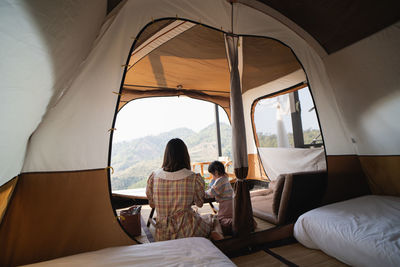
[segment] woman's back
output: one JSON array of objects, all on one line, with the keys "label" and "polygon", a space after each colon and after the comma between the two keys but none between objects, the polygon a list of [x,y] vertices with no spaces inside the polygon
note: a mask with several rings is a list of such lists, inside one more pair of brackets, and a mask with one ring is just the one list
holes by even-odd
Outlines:
[{"label": "woman's back", "polygon": [[186,169],[184,169],[174,172],[166,172],[161,169],[154,172],[153,193],[153,198],[157,211],[158,216],[167,216],[178,211],[192,208],[191,207],[193,203],[201,207],[203,203],[204,195],[204,184],[202,177]]},{"label": "woman's back", "polygon": [[149,203],[157,209],[156,239],[159,241],[193,236],[207,236],[211,229],[211,225],[203,221],[200,217],[191,207],[194,204],[200,207],[203,205],[204,195],[204,181],[202,177],[187,169],[183,169],[173,172],[169,172],[159,169],[151,174],[148,181],[146,193],[149,199]]}]

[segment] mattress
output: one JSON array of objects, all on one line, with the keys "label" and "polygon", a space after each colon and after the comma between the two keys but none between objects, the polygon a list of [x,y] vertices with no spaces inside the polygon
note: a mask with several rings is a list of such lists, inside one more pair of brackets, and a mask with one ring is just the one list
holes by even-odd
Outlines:
[{"label": "mattress", "polygon": [[179,239],[145,244],[109,248],[96,251],[79,254],[39,263],[33,264],[28,266],[147,266],[235,266],[233,262],[220,251],[212,242],[205,238],[197,237]]},{"label": "mattress", "polygon": [[351,266],[400,266],[400,197],[369,195],[329,205],[312,210],[299,217],[294,227],[294,236],[300,243],[309,248],[322,250],[327,254]]}]

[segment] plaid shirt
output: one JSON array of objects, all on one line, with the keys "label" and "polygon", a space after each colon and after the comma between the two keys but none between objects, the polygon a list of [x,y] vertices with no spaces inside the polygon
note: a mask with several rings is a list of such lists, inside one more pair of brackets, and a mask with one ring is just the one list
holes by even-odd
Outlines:
[{"label": "plaid shirt", "polygon": [[200,237],[207,237],[211,230],[211,226],[200,217],[191,207],[193,203],[202,208],[204,197],[204,189],[205,185],[204,180],[200,175],[184,169],[174,172],[167,172],[160,169],[151,174],[147,182],[146,194],[149,200],[150,206],[155,207],[157,213],[156,226],[156,240],[158,241],[197,236]]}]

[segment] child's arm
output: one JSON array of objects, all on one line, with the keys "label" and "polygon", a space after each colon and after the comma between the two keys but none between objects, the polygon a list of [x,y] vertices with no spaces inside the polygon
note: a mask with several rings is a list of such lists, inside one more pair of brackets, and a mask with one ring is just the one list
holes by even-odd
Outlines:
[{"label": "child's arm", "polygon": [[220,194],[220,179],[215,179],[213,183],[211,184],[210,182],[210,187],[206,192],[206,196],[211,198],[216,197]]},{"label": "child's arm", "polygon": [[207,198],[211,198],[214,197],[211,192],[211,190],[212,188],[215,183],[216,178],[215,180],[214,176],[208,185],[207,190],[206,189],[205,194]]},{"label": "child's arm", "polygon": [[216,196],[214,194],[213,196],[212,188],[209,188],[209,189],[205,191],[205,194],[206,198],[212,198]]}]

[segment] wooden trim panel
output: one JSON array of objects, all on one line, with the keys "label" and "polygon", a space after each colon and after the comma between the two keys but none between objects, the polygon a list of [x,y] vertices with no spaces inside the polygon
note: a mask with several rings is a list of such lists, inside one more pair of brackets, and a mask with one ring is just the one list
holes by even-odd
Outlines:
[{"label": "wooden trim panel", "polygon": [[115,215],[111,205],[107,169],[87,171],[21,174],[12,199],[0,227],[0,241],[2,249],[0,251],[0,266],[12,266],[33,263],[84,252],[115,246],[135,244],[122,229]]}]

